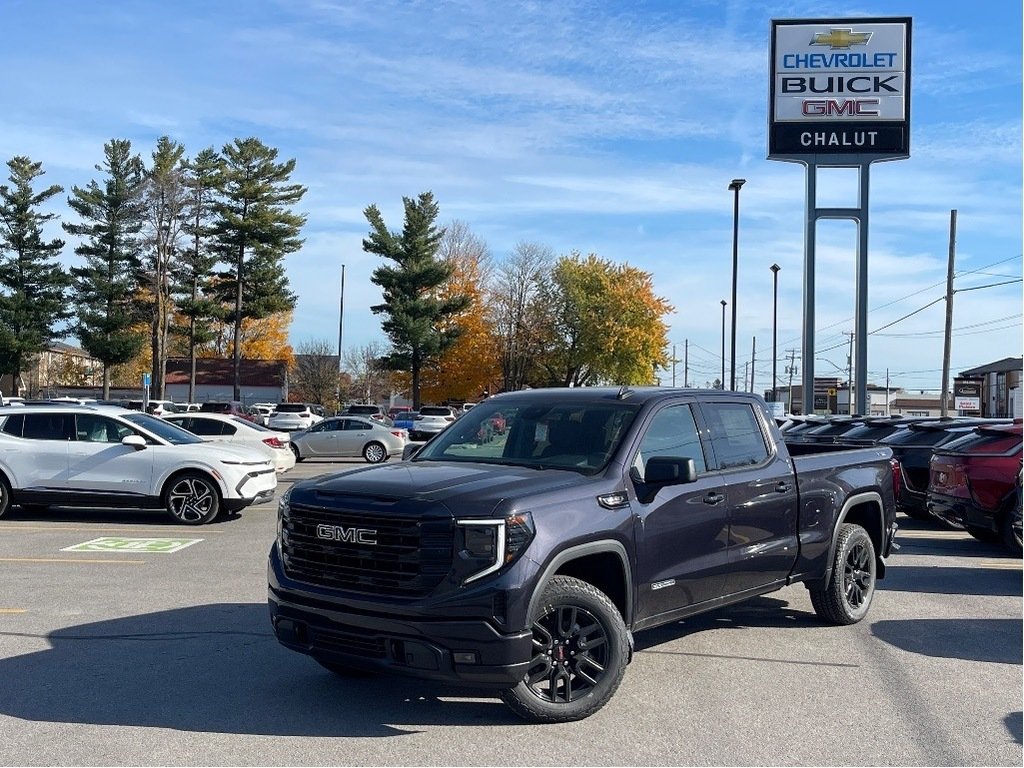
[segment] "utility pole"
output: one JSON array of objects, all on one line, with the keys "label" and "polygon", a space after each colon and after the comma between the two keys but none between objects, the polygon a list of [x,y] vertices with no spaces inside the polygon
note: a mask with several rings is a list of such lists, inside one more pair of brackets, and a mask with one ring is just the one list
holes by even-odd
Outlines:
[{"label": "utility pole", "polygon": [[889,370],[887,366],[886,371],[886,416],[891,416],[890,407],[890,385]]},{"label": "utility pole", "polygon": [[345,265],[341,264],[341,279],[339,309],[338,344],[338,360],[337,383],[337,399],[338,403],[337,408],[340,413],[342,406],[342,384],[341,380],[342,368],[342,348],[343,334],[344,300]]},{"label": "utility pole", "polygon": [[750,366],[750,381],[749,392],[754,393],[754,372],[756,357],[756,336],[752,338],[752,354]]},{"label": "utility pole", "polygon": [[[850,339],[849,341],[850,345],[848,355],[848,390],[849,394],[848,401],[848,414],[851,415],[855,414],[854,407],[853,372],[853,347],[855,332],[842,332],[846,335],[849,335]],[[857,403],[858,407],[862,407],[860,403]]]},{"label": "utility pole", "polygon": [[944,346],[942,369],[942,382],[940,392],[940,416],[947,416],[948,409],[947,398],[951,349],[951,334],[953,314],[953,286],[957,209],[952,209],[950,213],[950,227],[947,274]]},{"label": "utility pole", "polygon": [[684,344],[684,388],[688,388],[688,339],[684,339]]},{"label": "utility pole", "polygon": [[793,395],[792,390],[793,382],[793,378],[796,372],[795,357],[796,349],[791,349],[787,350],[790,354],[790,362],[786,369],[789,377],[788,390],[789,401],[788,406],[788,412],[792,414]]},{"label": "utility pole", "polygon": [[748,374],[750,362],[745,360],[744,367],[743,391],[749,391],[747,381],[748,383]]},{"label": "utility pole", "polygon": [[672,387],[675,388],[676,386],[676,344],[673,343],[672,348]]}]

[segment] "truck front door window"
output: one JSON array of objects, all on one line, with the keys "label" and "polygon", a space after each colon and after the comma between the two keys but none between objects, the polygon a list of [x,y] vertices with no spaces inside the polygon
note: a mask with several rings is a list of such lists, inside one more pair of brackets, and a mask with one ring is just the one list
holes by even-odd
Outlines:
[{"label": "truck front door window", "polygon": [[690,406],[686,405],[675,405],[664,408],[657,413],[648,428],[634,462],[639,477],[643,478],[647,460],[654,456],[667,456],[693,459],[698,475],[706,473],[706,462]]}]

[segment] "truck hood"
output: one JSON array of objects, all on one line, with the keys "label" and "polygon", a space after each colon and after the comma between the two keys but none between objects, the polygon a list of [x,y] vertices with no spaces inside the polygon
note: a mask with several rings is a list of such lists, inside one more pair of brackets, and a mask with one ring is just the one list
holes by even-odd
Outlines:
[{"label": "truck hood", "polygon": [[293,498],[312,501],[314,497],[370,497],[408,503],[420,508],[442,504],[457,516],[491,516],[502,501],[524,502],[537,496],[591,483],[595,479],[570,471],[546,470],[461,462],[406,462],[366,468],[340,474],[328,475],[298,483],[293,487]]}]

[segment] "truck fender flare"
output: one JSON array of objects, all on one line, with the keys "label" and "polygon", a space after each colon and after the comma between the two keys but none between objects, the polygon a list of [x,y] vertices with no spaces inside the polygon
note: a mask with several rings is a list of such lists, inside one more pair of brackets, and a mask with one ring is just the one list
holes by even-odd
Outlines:
[{"label": "truck fender flare", "polygon": [[[880,493],[876,491],[867,491],[852,495],[845,502],[837,518],[833,531],[830,544],[825,577],[825,586],[830,585],[833,575],[833,562],[841,524],[845,521],[848,512],[854,507],[866,503],[874,504],[878,512],[879,533],[883,544],[885,539],[884,506]],[[876,552],[876,559],[881,557],[880,552]]]},{"label": "truck fender flare", "polygon": [[533,616],[545,587],[560,567],[566,563],[589,555],[611,553],[618,557],[625,580],[625,614],[623,618],[627,627],[632,626],[633,598],[633,586],[628,554],[624,545],[616,540],[606,539],[573,546],[556,554],[542,572],[536,583],[537,585],[529,601],[527,617]]}]

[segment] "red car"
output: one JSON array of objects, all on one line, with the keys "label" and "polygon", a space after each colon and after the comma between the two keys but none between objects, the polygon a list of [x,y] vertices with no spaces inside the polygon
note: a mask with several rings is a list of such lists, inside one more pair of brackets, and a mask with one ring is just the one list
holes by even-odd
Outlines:
[{"label": "red car", "polygon": [[1017,484],[1022,462],[1022,420],[1017,419],[1011,424],[978,427],[969,434],[936,449],[930,463],[927,509],[945,522],[968,531],[973,537],[987,541],[1000,541],[1019,556],[1022,550],[1021,537],[1021,504]]}]

